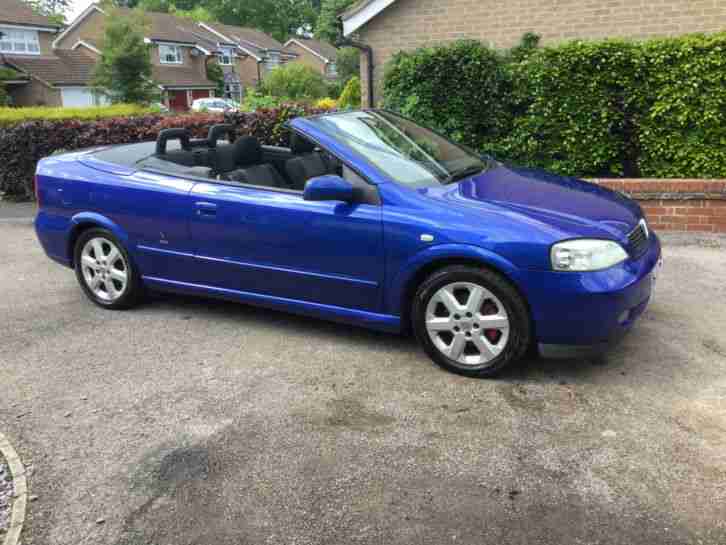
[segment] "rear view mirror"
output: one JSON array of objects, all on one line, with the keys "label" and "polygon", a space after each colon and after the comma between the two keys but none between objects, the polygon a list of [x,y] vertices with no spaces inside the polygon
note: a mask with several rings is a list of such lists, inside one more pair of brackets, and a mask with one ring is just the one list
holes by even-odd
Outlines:
[{"label": "rear view mirror", "polygon": [[335,175],[325,175],[310,179],[306,182],[303,195],[304,200],[313,201],[336,201],[351,202],[353,198],[353,187],[350,183],[339,176]]}]

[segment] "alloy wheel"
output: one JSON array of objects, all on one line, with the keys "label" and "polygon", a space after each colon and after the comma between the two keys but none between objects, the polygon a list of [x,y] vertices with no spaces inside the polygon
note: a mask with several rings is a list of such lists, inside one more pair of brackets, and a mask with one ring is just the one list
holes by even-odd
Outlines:
[{"label": "alloy wheel", "polygon": [[447,357],[463,365],[478,366],[484,365],[496,358],[505,348],[509,339],[510,323],[507,312],[500,300],[492,293],[482,286],[469,282],[454,282],[441,287],[430,299],[427,305],[425,323],[428,334],[435,347]]},{"label": "alloy wheel", "polygon": [[129,270],[123,254],[113,242],[103,237],[92,238],[84,245],[81,256],[81,266],[84,280],[87,286],[96,297],[105,302],[113,302],[123,295],[127,285]]}]

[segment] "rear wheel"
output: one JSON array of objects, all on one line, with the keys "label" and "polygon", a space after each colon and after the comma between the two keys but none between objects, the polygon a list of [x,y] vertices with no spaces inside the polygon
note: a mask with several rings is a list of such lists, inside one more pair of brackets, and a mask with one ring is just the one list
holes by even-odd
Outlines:
[{"label": "rear wheel", "polygon": [[141,286],[139,276],[133,265],[125,248],[111,232],[105,229],[93,228],[82,233],[76,242],[74,253],[74,260],[76,275],[79,283],[85,294],[96,304],[104,308],[113,309],[124,309],[133,306],[137,301],[141,292]]},{"label": "rear wheel", "polygon": [[466,266],[451,266],[438,271],[428,278],[419,288],[414,299],[412,313],[413,329],[421,345],[434,362],[446,369],[466,376],[485,377],[493,376],[509,365],[522,357],[530,344],[531,334],[530,321],[525,303],[515,289],[501,275],[489,270]]}]

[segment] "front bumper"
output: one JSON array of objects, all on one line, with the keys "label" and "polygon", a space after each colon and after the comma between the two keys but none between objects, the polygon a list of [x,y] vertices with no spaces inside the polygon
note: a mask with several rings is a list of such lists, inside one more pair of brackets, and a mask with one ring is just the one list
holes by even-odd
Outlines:
[{"label": "front bumper", "polygon": [[536,340],[543,357],[581,357],[602,352],[619,340],[630,330],[637,319],[646,309],[650,301],[653,284],[653,272],[661,258],[661,246],[657,235],[652,234],[648,250],[639,259],[630,259],[614,267],[601,271],[582,273],[543,271],[530,271],[526,272],[525,293],[531,309]]}]

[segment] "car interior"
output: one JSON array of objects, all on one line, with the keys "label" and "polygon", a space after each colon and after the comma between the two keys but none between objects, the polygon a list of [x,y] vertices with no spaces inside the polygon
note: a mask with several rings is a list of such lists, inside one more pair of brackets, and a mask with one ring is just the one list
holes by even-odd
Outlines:
[{"label": "car interior", "polygon": [[[156,145],[156,153],[144,166],[165,170],[171,170],[175,173],[218,180],[230,185],[249,185],[301,191],[309,179],[328,174],[343,175],[343,165],[334,157],[318,148],[314,143],[291,131],[290,148],[261,145],[257,138],[250,136],[237,137],[233,125],[216,125],[210,128],[206,139],[192,139],[188,129],[165,129],[160,132]],[[172,148],[167,143],[177,140],[180,145]]]}]

